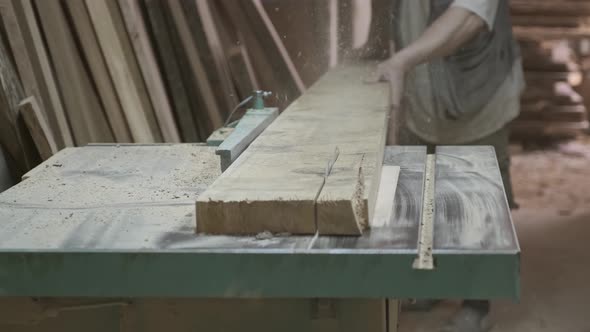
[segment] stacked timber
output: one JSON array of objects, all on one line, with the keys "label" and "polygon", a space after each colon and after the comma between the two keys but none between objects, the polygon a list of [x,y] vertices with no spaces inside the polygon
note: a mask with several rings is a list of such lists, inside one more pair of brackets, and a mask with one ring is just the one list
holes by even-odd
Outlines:
[{"label": "stacked timber", "polygon": [[574,137],[588,129],[588,119],[587,104],[590,100],[590,94],[585,98],[584,93],[580,93],[587,80],[587,69],[582,66],[582,59],[574,44],[590,35],[590,4],[577,0],[556,1],[538,0],[516,0],[510,2],[513,17],[514,33],[521,47],[526,82],[527,86],[521,98],[521,114],[513,124],[512,131],[514,138],[522,140],[552,139]]},{"label": "stacked timber", "polygon": [[521,113],[518,119],[513,123],[513,134],[515,138],[528,139],[574,137],[588,127],[587,110],[582,97],[575,89],[580,86],[584,78],[580,67],[572,53],[568,43],[552,41],[548,42],[530,41],[521,40],[521,49],[523,57],[523,64],[527,86],[521,98]]},{"label": "stacked timber", "polygon": [[[334,10],[327,1],[201,0],[0,0],[0,23],[6,32],[0,40],[0,143],[16,179],[25,172],[63,147],[80,146],[90,143],[121,143],[194,142],[205,141],[214,130],[220,127],[237,104],[258,89],[274,91],[269,105],[284,109],[329,68],[329,20]],[[310,20],[314,24],[301,24]]]}]

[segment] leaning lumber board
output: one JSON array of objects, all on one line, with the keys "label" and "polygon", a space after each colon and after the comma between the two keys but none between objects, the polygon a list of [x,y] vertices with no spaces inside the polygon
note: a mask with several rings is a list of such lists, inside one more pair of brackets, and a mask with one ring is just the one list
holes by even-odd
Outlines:
[{"label": "leaning lumber board", "polygon": [[181,68],[181,58],[184,54],[178,54],[175,50],[175,41],[170,20],[167,20],[166,12],[164,10],[164,4],[158,0],[148,0],[144,3],[149,21],[149,26],[155,45],[155,51],[160,64],[164,79],[169,91],[174,112],[184,142],[195,142],[199,141],[199,134],[196,125],[196,121],[194,117],[187,86],[183,79]]},{"label": "leaning lumber board", "polygon": [[151,103],[126,32],[119,8],[115,0],[109,0],[99,1],[87,0],[86,4],[105,59],[115,86],[134,141],[140,143],[146,143],[161,142],[162,140],[156,121]]},{"label": "leaning lumber board", "polygon": [[73,133],[76,145],[82,146],[94,142],[113,142],[114,138],[105,116],[99,100],[86,71],[64,11],[60,2],[39,0],[35,2],[39,11],[44,14],[39,16],[45,35],[60,90],[63,96],[67,114]]},{"label": "leaning lumber board", "polygon": [[196,81],[198,86],[199,92],[204,103],[205,109],[209,117],[209,121],[214,129],[221,127],[223,123],[222,114],[214,95],[213,87],[208,80],[205,67],[202,61],[198,46],[193,37],[190,29],[189,20],[183,10],[182,3],[177,1],[168,1],[167,3],[177,29],[179,36],[189,60],[189,66]]},{"label": "leaning lumber board", "polygon": [[56,81],[43,40],[31,0],[13,0],[12,3],[15,16],[18,21],[30,61],[31,70],[33,71],[43,99],[45,110],[48,114],[50,123],[55,135],[59,138],[57,142],[59,148],[66,147],[70,147],[74,145],[73,137],[68,122],[63,103],[58,90]]},{"label": "leaning lumber board", "polygon": [[170,102],[164,86],[163,82],[141,12],[141,10],[138,0],[119,0],[119,4],[133,47],[149,93],[164,141],[168,143],[176,143],[180,142],[180,136],[173,115]]},{"label": "leaning lumber board", "polygon": [[134,142],[132,138],[117,95],[98,41],[91,22],[89,14],[84,2],[77,0],[66,0],[65,3],[71,17],[87,63],[95,84],[102,103],[104,107],[107,118],[117,143],[129,143]]},{"label": "leaning lumber board", "polygon": [[23,118],[39,154],[42,159],[46,160],[58,152],[57,146],[53,135],[45,118],[38,105],[35,97],[31,96],[23,100],[18,107],[20,114]]},{"label": "leaning lumber board", "polygon": [[[378,181],[389,109],[387,84],[365,84],[362,79],[375,68],[368,64],[353,65],[349,64],[332,70],[289,106],[197,200],[196,208],[198,232],[221,234],[253,234],[265,231],[276,233],[313,234],[318,230],[317,222],[329,218],[331,223],[323,234],[359,235],[367,224],[370,209]],[[342,204],[350,206],[358,204],[359,209],[340,212]],[[342,221],[332,220],[334,216],[342,217]],[[363,177],[359,183],[359,173]]]}]

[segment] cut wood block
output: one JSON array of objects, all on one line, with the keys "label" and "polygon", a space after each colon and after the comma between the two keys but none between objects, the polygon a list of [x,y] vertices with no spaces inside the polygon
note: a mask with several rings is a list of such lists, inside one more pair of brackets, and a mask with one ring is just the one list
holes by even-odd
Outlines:
[{"label": "cut wood block", "polygon": [[284,111],[250,146],[197,201],[197,232],[227,234],[254,234],[265,231],[276,233],[313,234],[319,230],[321,234],[360,235],[370,217],[380,173],[389,108],[389,91],[387,83],[367,84],[362,80],[375,69],[373,65],[362,64],[342,66],[329,72]]},{"label": "cut wood block", "polygon": [[162,1],[156,0],[148,0],[144,3],[149,21],[149,26],[155,45],[155,50],[169,94],[175,117],[184,142],[195,142],[199,141],[199,134],[197,128],[197,122],[193,112],[196,107],[191,105],[191,96],[193,95],[188,93],[190,90],[183,79],[182,62],[183,54],[176,53],[175,38],[176,34],[165,10]]},{"label": "cut wood block", "polygon": [[20,114],[23,118],[38,151],[42,159],[46,160],[56,153],[58,152],[57,144],[46,120],[38,105],[35,97],[31,96],[22,101],[18,106]]}]

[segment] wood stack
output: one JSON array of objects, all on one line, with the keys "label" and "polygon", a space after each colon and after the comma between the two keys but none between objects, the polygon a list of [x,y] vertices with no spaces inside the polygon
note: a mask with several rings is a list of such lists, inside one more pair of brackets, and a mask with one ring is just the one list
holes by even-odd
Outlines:
[{"label": "wood stack", "polygon": [[573,45],[585,36],[590,36],[590,4],[579,0],[570,0],[558,2],[545,0],[515,0],[510,2],[512,12],[515,36],[520,43],[527,87],[522,96],[521,113],[518,119],[514,122],[512,130],[514,139],[530,140],[574,137],[588,128],[588,116],[586,104],[590,99],[590,95],[586,96],[579,93],[586,80],[586,69],[581,64],[580,58]]},{"label": "wood stack", "polygon": [[330,11],[329,2],[297,1],[299,21],[309,21],[308,15],[318,16],[313,25],[287,24],[295,2],[277,2],[218,0],[0,0],[0,14],[4,33],[0,41],[0,71],[2,88],[0,98],[0,142],[16,178],[61,148],[97,142],[139,143],[204,141],[212,131],[221,126],[234,107],[256,89],[272,90],[275,97],[268,105],[283,109],[300,95],[305,88],[328,69],[328,29],[330,22],[322,17]]}]

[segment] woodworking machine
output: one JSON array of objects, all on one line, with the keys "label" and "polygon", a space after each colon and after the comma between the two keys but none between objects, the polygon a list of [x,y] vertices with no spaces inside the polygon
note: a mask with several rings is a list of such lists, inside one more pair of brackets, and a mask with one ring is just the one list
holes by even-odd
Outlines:
[{"label": "woodworking machine", "polygon": [[218,147],[195,144],[127,145],[95,145],[65,149],[25,175],[23,182],[0,195],[0,331],[11,331],[17,325],[19,331],[79,331],[81,327],[91,331],[197,331],[233,331],[253,329],[257,331],[396,331],[399,299],[519,299],[519,248],[493,147],[439,146],[435,155],[427,156],[425,146],[387,146],[384,155],[383,166],[400,166],[399,177],[382,176],[377,204],[388,218],[373,221],[371,229],[359,237],[269,235],[263,236],[214,236],[195,233],[194,201],[277,115],[277,110],[260,107],[250,110]]}]

